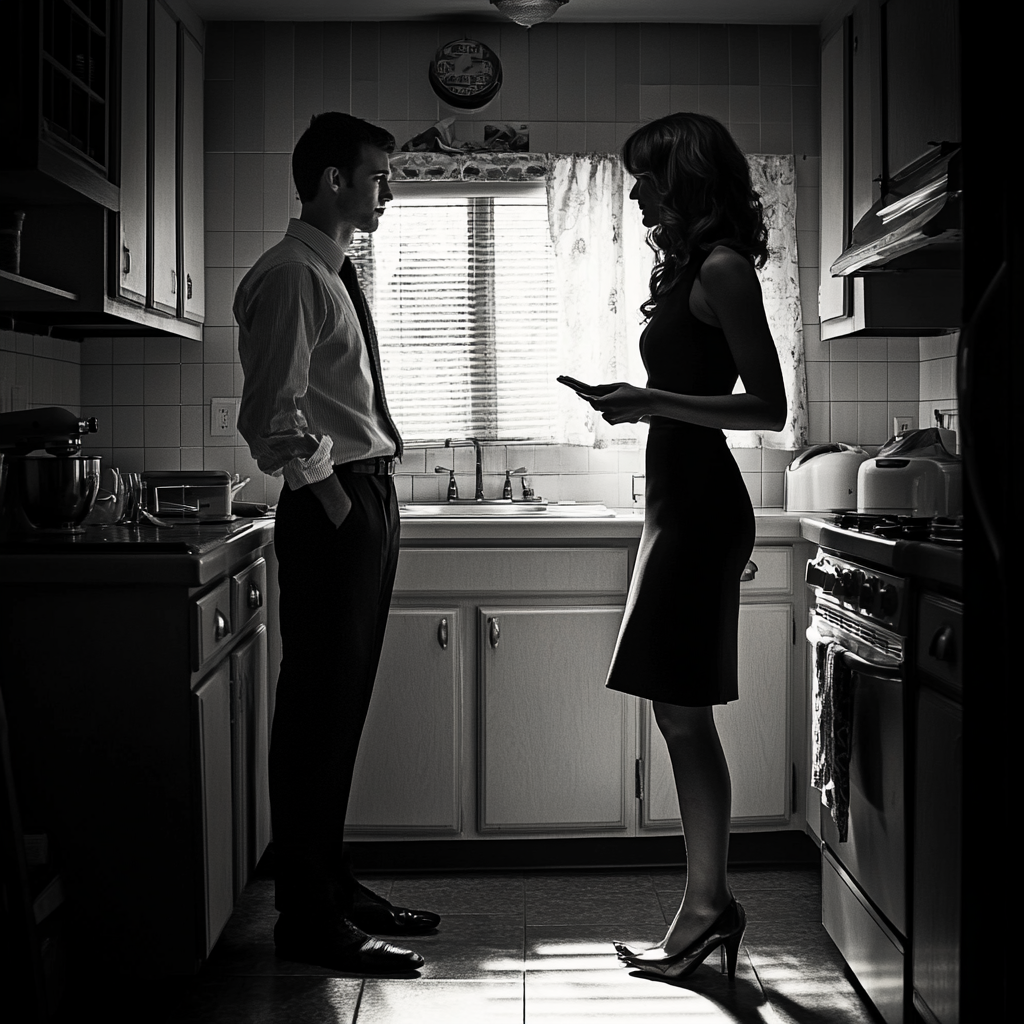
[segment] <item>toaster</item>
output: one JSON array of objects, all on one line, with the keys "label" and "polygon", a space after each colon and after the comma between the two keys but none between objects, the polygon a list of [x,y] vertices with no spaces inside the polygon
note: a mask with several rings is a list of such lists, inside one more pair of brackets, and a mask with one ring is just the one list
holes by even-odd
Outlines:
[{"label": "toaster", "polygon": [[784,507],[786,511],[804,512],[852,510],[857,508],[858,469],[869,456],[865,450],[855,446],[835,442],[812,446],[798,455],[786,469],[784,477]]},{"label": "toaster", "polygon": [[858,513],[930,517],[936,516],[955,517],[962,514],[962,462],[946,449],[946,438],[935,428],[907,432],[893,438],[880,448],[876,456],[867,460],[861,465],[858,476]]},{"label": "toaster", "polygon": [[204,521],[226,520],[231,518],[231,478],[227,471],[151,471],[143,473],[143,480],[146,490],[146,509],[153,514],[165,519],[179,518]]},{"label": "toaster", "polygon": [[954,517],[962,515],[962,467],[959,459],[921,456],[904,458],[876,457],[863,463],[858,480],[858,512],[868,514],[899,515],[917,517]]}]

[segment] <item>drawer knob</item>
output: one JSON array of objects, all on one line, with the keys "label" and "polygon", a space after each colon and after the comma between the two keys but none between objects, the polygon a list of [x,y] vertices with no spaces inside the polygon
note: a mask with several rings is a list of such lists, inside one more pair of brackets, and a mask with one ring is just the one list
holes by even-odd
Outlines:
[{"label": "drawer knob", "polygon": [[448,645],[448,622],[447,618],[442,618],[438,626],[437,635],[438,643],[443,650],[446,650]]},{"label": "drawer knob", "polygon": [[227,617],[217,609],[215,612],[214,631],[214,637],[215,641],[219,641],[226,637],[230,632],[230,627]]},{"label": "drawer knob", "polygon": [[954,665],[956,661],[956,651],[955,634],[953,628],[949,626],[942,626],[933,636],[929,648],[929,654],[937,660]]},{"label": "drawer knob", "polygon": [[497,617],[493,617],[488,620],[489,628],[489,641],[492,648],[497,648],[500,638],[500,625]]},{"label": "drawer knob", "polygon": [[248,607],[251,609],[257,609],[263,606],[263,596],[261,590],[255,582],[250,581],[248,587]]}]

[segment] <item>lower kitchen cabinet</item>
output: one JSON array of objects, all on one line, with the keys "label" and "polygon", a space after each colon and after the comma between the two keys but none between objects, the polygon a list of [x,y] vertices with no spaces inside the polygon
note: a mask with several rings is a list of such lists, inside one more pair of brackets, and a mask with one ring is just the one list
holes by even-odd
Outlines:
[{"label": "lower kitchen cabinet", "polygon": [[12,754],[26,832],[46,834],[65,888],[70,956],[81,969],[130,975],[193,974],[211,951],[269,840],[268,743],[268,621],[266,563],[261,554],[271,535],[260,526],[229,540],[208,542],[203,554],[164,553],[168,542],[154,531],[140,533],[137,547],[111,545],[110,553],[0,552],[0,647],[5,653],[5,672],[0,679],[12,733]]},{"label": "lower kitchen cabinet", "polygon": [[462,661],[461,619],[457,607],[437,608],[394,608],[390,614],[379,671],[359,751],[345,826],[349,834],[373,833],[381,836],[451,834],[460,832]]},{"label": "lower kitchen cabinet", "polygon": [[200,861],[202,910],[200,927],[201,955],[208,956],[233,910],[235,894],[234,871],[234,797],[232,751],[232,702],[230,668],[223,663],[193,693],[193,719],[197,776],[198,816],[196,840],[197,854]]},{"label": "lower kitchen cabinet", "polygon": [[[360,748],[347,822],[352,839],[597,837],[664,834],[679,829],[679,813],[666,748],[653,720],[650,703],[604,687],[623,613],[633,548],[623,545],[534,548],[403,548],[376,689]],[[793,795],[794,780],[807,769],[802,751],[803,690],[792,681],[803,672],[803,643],[795,647],[796,624],[804,615],[803,589],[794,589],[795,546],[779,544],[755,548],[756,577],[742,585],[739,664],[741,700],[715,711],[733,782],[733,828],[740,830],[803,829],[803,814]]]},{"label": "lower kitchen cabinet", "polygon": [[623,831],[629,823],[626,801],[627,747],[633,724],[627,696],[603,686],[623,613],[623,607],[515,607],[483,606],[478,609],[479,699],[478,830],[483,833],[505,831],[559,833],[602,830]]},{"label": "lower kitchen cabinet", "polygon": [[201,877],[201,956],[208,956],[233,910],[236,897],[242,892],[270,840],[270,812],[267,767],[268,745],[267,692],[267,628],[262,624],[197,686],[192,695],[198,821],[196,835]]}]

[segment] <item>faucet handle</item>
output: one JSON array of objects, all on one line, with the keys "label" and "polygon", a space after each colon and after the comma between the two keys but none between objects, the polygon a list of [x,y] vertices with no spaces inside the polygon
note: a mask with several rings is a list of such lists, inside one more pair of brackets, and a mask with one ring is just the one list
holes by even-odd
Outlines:
[{"label": "faucet handle", "polygon": [[452,473],[455,471],[448,467],[437,465],[434,471],[436,474],[445,473]]},{"label": "faucet handle", "polygon": [[512,470],[506,471],[511,475],[519,475],[524,474],[528,472],[526,466],[522,466]]}]

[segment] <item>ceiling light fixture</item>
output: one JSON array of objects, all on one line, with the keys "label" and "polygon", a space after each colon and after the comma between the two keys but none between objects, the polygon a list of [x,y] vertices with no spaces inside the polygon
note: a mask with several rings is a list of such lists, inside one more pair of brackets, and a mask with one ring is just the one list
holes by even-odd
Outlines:
[{"label": "ceiling light fixture", "polygon": [[528,28],[551,17],[559,8],[568,2],[568,0],[490,0],[491,4],[512,21]]}]

